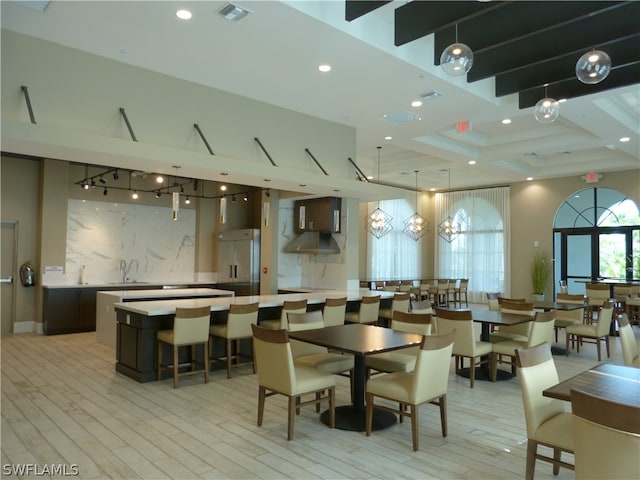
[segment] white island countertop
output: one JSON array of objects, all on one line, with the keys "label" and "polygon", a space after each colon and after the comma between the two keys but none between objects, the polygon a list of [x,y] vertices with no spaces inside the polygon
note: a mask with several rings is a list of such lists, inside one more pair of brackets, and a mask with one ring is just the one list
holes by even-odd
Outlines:
[{"label": "white island countertop", "polygon": [[248,304],[258,302],[260,308],[276,307],[281,306],[285,300],[296,301],[307,299],[308,304],[324,303],[327,298],[340,298],[346,296],[348,301],[358,301],[364,296],[380,296],[384,299],[393,297],[395,292],[379,291],[374,291],[366,289],[358,289],[349,291],[329,290],[311,293],[241,296],[230,298],[196,298],[180,300],[165,300],[115,303],[114,307],[126,311],[147,316],[174,315],[176,307],[192,308],[209,305],[212,311],[221,311],[228,310],[231,304]]},{"label": "white island countertop", "polygon": [[[116,347],[116,326],[117,320],[114,305],[128,305],[132,303],[138,303],[137,299],[146,299],[141,303],[150,304],[157,302],[176,305],[177,302],[184,302],[188,299],[196,299],[202,301],[210,301],[215,299],[211,297],[225,297],[229,298],[234,296],[234,291],[208,288],[170,288],[166,289],[132,290],[120,290],[98,291],[96,297],[96,342],[112,348]],[[169,298],[172,300],[160,300],[164,298]],[[207,298],[196,298],[198,297],[209,297]]]}]

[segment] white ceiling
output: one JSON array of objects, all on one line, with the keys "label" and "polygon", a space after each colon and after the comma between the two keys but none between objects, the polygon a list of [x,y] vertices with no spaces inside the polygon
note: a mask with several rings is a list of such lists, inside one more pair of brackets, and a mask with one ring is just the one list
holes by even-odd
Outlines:
[{"label": "white ceiling", "polygon": [[[448,78],[433,62],[432,37],[426,37],[401,47],[393,46],[393,9],[403,2],[393,2],[350,23],[344,20],[344,1],[305,1],[301,2],[235,1],[252,12],[239,22],[228,21],[216,13],[227,2],[211,1],[55,1],[47,2],[21,2],[29,6],[47,5],[43,12],[14,2],[2,1],[2,27],[141,67],[347,125],[357,128],[357,162],[362,170],[377,177],[377,146],[381,146],[380,180],[415,187],[417,170],[420,189],[447,188],[450,168],[452,189],[523,182],[529,176],[539,179],[640,168],[640,89],[638,85],[573,99],[561,104],[561,117],[553,123],[544,125],[534,121],[532,109],[518,110],[516,96],[495,98],[492,78],[468,85],[464,78]],[[421,119],[397,125],[381,119],[385,114],[410,113]],[[420,108],[410,107],[410,102],[435,89],[441,96],[424,102]],[[194,14],[190,22],[176,19],[175,10],[186,7]],[[458,121],[471,121],[471,131],[458,134],[455,127]],[[332,65],[332,72],[321,75],[316,67],[323,62]],[[509,126],[500,123],[505,117],[513,120]],[[620,137],[631,137],[628,143],[620,143]]]}]

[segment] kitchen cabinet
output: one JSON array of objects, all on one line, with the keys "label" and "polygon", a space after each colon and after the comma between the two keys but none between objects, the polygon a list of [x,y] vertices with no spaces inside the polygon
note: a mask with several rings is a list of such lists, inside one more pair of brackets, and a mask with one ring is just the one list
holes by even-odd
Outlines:
[{"label": "kitchen cabinet", "polygon": [[95,330],[95,309],[97,288],[66,288],[52,289],[48,288],[44,290],[43,311],[44,333],[48,335],[91,331]]}]

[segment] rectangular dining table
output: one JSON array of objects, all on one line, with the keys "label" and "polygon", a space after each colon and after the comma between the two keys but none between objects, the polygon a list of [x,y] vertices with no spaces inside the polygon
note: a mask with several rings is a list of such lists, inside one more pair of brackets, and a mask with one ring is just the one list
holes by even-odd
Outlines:
[{"label": "rectangular dining table", "polygon": [[570,402],[570,393],[573,388],[615,402],[640,407],[640,368],[606,363],[602,363],[586,371],[572,377],[544,390],[543,396],[554,398]]},{"label": "rectangular dining table", "polygon": [[[346,324],[337,326],[294,332],[288,332],[290,338],[354,355],[353,388],[352,405],[337,406],[335,411],[336,428],[353,431],[365,431],[365,399],[366,375],[365,356],[420,345],[422,339],[421,335],[395,331],[391,329],[371,325],[359,324]],[[374,409],[372,430],[378,430],[386,428],[396,423],[396,416],[392,413]],[[324,423],[329,423],[329,411],[322,413],[321,418]]]}]

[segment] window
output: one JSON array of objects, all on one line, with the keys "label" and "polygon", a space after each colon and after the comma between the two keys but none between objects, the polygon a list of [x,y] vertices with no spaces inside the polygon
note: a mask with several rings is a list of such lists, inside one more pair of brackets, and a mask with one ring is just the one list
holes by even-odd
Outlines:
[{"label": "window", "polygon": [[[379,201],[379,207],[392,217],[392,230],[379,240],[367,232],[367,250],[371,252],[368,277],[375,280],[406,280],[419,278],[420,252],[421,240],[415,241],[403,233],[403,221],[414,213],[414,207],[405,199]],[[378,206],[378,202],[373,202],[367,207],[370,215]]]},{"label": "window", "polygon": [[436,237],[436,271],[438,277],[452,279],[469,278],[468,296],[470,302],[484,302],[486,292],[501,292],[507,296],[506,287],[509,283],[507,276],[509,271],[508,259],[509,237],[509,187],[496,188],[436,194],[436,221],[438,225],[447,217],[453,218],[455,223],[460,224],[460,233],[449,240],[438,235]]}]

